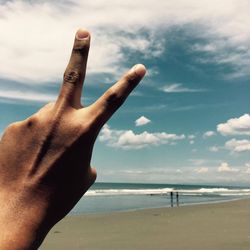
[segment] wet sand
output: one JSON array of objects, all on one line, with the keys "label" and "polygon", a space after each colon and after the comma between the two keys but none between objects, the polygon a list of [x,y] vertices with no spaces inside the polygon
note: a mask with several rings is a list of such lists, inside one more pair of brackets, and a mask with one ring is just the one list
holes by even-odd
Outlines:
[{"label": "wet sand", "polygon": [[223,203],[196,205],[171,208],[148,209],[135,211],[88,215],[78,215],[68,216],[52,229],[42,245],[39,249],[44,250],[76,250],[80,249],[97,250],[160,250],[164,249],[175,250],[238,250],[250,250],[250,200],[239,200]]}]

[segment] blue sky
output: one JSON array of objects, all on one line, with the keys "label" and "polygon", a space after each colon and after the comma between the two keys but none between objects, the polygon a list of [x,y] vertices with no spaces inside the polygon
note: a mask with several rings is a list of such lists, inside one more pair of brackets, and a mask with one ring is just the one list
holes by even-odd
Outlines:
[{"label": "blue sky", "polygon": [[70,53],[75,32],[80,27],[86,27],[92,34],[91,48],[83,98],[84,105],[90,104],[97,98],[129,68],[135,63],[144,63],[148,69],[147,75],[120,110],[114,115],[101,132],[95,147],[92,163],[98,170],[98,181],[169,183],[248,184],[250,177],[250,118],[249,113],[250,45],[249,13],[250,3],[244,0],[198,1],[194,0],[156,1],[147,0],[143,1],[76,1],[0,1],[0,78],[0,134],[9,123],[26,118],[46,103],[55,100]]}]

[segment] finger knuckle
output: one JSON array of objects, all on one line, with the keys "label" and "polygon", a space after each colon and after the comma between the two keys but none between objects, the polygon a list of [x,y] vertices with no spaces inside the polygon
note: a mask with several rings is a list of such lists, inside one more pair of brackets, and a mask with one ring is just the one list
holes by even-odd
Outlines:
[{"label": "finger knuckle", "polygon": [[129,84],[133,84],[137,83],[137,78],[138,78],[136,74],[127,74],[125,77],[125,82],[126,80]]},{"label": "finger knuckle", "polygon": [[80,43],[75,44],[74,49],[73,47],[73,52],[77,54],[84,55],[88,52],[89,48],[89,43],[85,41],[83,41]]},{"label": "finger knuckle", "polygon": [[111,89],[107,91],[106,96],[106,104],[107,106],[120,105],[122,102],[123,101],[121,95],[118,94],[115,90]]},{"label": "finger knuckle", "polygon": [[80,79],[80,75],[78,71],[74,70],[66,70],[63,77],[64,81],[64,83],[69,83],[74,84],[78,83]]},{"label": "finger knuckle", "polygon": [[29,128],[33,127],[38,124],[39,120],[39,118],[35,115],[32,116],[27,119],[26,118],[25,125],[25,126]]}]

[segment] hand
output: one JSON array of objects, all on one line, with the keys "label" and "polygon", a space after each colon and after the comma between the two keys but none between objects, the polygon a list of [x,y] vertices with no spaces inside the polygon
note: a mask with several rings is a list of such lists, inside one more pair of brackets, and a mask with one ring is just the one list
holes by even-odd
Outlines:
[{"label": "hand", "polygon": [[66,215],[94,182],[96,178],[96,171],[90,165],[94,142],[101,128],[119,107],[144,76],[146,71],[144,65],[137,65],[130,70],[115,84],[94,103],[87,107],[82,107],[80,101],[83,83],[85,75],[90,39],[90,35],[87,31],[80,29],[76,34],[73,48],[69,63],[64,74],[63,81],[59,96],[55,103],[49,103],[36,113],[24,121],[14,123],[7,127],[0,142],[0,233],[0,249],[35,249],[39,246],[51,227]]}]

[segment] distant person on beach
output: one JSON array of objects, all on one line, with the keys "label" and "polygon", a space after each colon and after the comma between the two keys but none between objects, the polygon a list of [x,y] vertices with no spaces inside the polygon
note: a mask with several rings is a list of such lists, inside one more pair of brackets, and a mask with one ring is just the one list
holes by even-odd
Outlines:
[{"label": "distant person on beach", "polygon": [[63,82],[57,101],[48,104],[26,120],[14,123],[7,127],[0,142],[0,250],[37,249],[40,245],[51,228],[69,212],[94,182],[96,178],[96,170],[90,166],[93,147],[97,136],[102,127],[122,104],[131,92],[143,78],[146,72],[145,67],[140,64],[133,67],[115,84],[94,103],[87,107],[82,107],[80,102],[90,43],[90,35],[88,31],[81,29],[77,31],[70,60],[63,77]]},{"label": "distant person on beach", "polygon": [[170,195],[171,203],[171,207],[173,207],[173,192],[171,190]]}]

